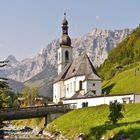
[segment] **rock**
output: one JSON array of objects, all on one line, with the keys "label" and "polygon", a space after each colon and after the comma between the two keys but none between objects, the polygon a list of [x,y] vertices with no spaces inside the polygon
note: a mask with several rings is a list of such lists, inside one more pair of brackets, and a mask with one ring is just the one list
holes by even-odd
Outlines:
[{"label": "rock", "polygon": [[124,134],[123,134],[119,136],[119,140],[130,140],[130,138]]},{"label": "rock", "polygon": [[81,133],[76,137],[75,138],[74,140],[85,140],[84,135],[85,134]]},{"label": "rock", "polygon": [[51,133],[48,131],[43,130],[43,135],[50,137],[51,137]]},{"label": "rock", "polygon": [[38,136],[41,130],[40,128],[36,127],[35,127],[32,132],[33,134],[37,136],[37,134]]},{"label": "rock", "polygon": [[24,127],[24,128],[19,131],[26,132],[31,132],[33,129],[27,126]]},{"label": "rock", "polygon": [[3,130],[0,130],[0,138],[3,138],[4,137],[4,133]]}]

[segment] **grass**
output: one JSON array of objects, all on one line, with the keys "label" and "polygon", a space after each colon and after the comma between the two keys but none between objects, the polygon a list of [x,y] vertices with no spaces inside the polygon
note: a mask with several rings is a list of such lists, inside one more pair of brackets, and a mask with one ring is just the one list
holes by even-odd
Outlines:
[{"label": "grass", "polygon": [[124,106],[124,110],[123,112],[124,118],[118,122],[118,124],[114,126],[105,124],[105,123],[108,119],[109,109],[107,105],[103,105],[94,107],[90,107],[81,109],[74,110],[66,114],[65,114],[51,122],[46,129],[47,129],[53,133],[59,131],[61,131],[63,135],[70,138],[72,140],[81,133],[84,133],[86,140],[98,140],[102,138],[104,135],[105,140],[107,140],[112,137],[112,140],[118,140],[121,135],[123,134],[123,136],[131,138],[131,140],[138,140],[140,137],[140,104],[128,104]]},{"label": "grass", "polygon": [[132,68],[130,68],[125,70],[115,75],[112,79],[107,81],[103,81],[102,88],[103,88],[103,92],[110,93],[108,94],[112,94],[133,93],[131,92],[136,93],[140,93],[140,85],[139,87],[140,79],[140,65],[137,66]]},{"label": "grass", "polygon": [[28,126],[32,128],[36,128],[34,127],[36,126],[40,128],[43,128],[44,127],[45,119],[43,118],[35,118],[33,119],[25,119],[12,121],[12,124],[18,126]]}]

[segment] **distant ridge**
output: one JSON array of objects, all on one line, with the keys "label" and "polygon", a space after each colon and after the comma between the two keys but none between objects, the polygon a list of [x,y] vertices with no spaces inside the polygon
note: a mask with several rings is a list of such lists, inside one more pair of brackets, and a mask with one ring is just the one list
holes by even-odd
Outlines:
[{"label": "distant ridge", "polygon": [[[44,84],[39,84],[40,86],[40,93],[48,95],[47,94],[51,95],[52,93],[45,93],[45,91],[49,91],[51,92],[51,84],[55,75],[54,73],[57,73],[56,69],[57,67],[57,49],[59,46],[59,39],[55,39],[32,58],[27,58],[19,62],[12,56],[8,57],[13,61],[10,62],[6,68],[0,70],[0,75],[2,75],[11,79],[16,80],[14,81],[25,82],[27,86],[28,84],[26,83],[31,83],[28,85],[36,86],[37,81],[39,81],[40,77],[40,73],[44,73],[44,71],[46,71],[45,75],[43,74],[44,75],[40,81],[40,82]],[[75,39],[72,39],[72,43],[74,55],[73,57],[76,58],[84,52],[86,52],[89,57],[93,63],[94,66],[100,66],[108,56],[108,53],[111,49],[116,47],[119,42],[120,42],[130,34],[132,30],[127,29],[121,30],[103,30],[95,28],[91,32],[84,35]],[[49,72],[45,70],[47,70],[48,68]],[[30,81],[31,82],[26,82],[26,81]],[[32,78],[34,79],[36,80],[32,80]]]}]

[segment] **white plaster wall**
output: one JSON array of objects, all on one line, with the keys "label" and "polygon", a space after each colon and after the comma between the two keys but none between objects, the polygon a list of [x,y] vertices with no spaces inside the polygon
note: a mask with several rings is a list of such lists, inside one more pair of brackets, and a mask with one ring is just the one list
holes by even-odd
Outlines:
[{"label": "white plaster wall", "polygon": [[[96,95],[99,96],[101,95],[101,81],[97,80],[99,81],[95,80],[86,80],[88,81],[84,81],[83,86],[84,84],[85,93],[89,92],[90,91],[95,90],[96,91]],[[95,84],[95,86],[92,85]]]},{"label": "white plaster wall", "polygon": [[90,98],[78,99],[72,100],[64,100],[63,103],[66,104],[76,103],[77,104],[77,108],[82,108],[82,103],[84,102],[88,102],[88,106],[95,106],[103,104],[108,104],[112,101],[116,100],[121,103],[123,103],[123,100],[121,99],[125,98],[130,97],[130,100],[134,100],[134,95],[133,94],[131,95],[114,96],[102,97]]},{"label": "white plaster wall", "polygon": [[56,84],[53,84],[53,102],[56,103],[57,103],[58,100],[60,96],[58,93],[58,83],[54,83]]},{"label": "white plaster wall", "polygon": [[[65,97],[68,98],[72,97],[75,93],[75,92],[79,90],[79,81],[83,81],[85,78],[85,76],[77,76],[79,77],[74,77],[69,79],[65,81],[64,80],[64,85],[66,88]],[[69,90],[67,90],[68,87]]]},{"label": "white plaster wall", "polygon": [[140,102],[140,95],[139,94],[135,94],[135,103],[136,103]]},{"label": "white plaster wall", "polygon": [[63,98],[64,96],[64,81],[60,81],[60,98]]},{"label": "white plaster wall", "polygon": [[[80,81],[84,81],[85,77],[86,76],[77,76],[76,79],[76,91],[80,90],[79,89],[79,83]],[[84,87],[83,88],[84,90]]]},{"label": "white plaster wall", "polygon": [[54,84],[53,85],[53,101],[54,103],[58,103],[63,96],[64,98],[64,91],[63,93],[64,90],[63,81],[60,81]]},{"label": "white plaster wall", "polygon": [[[63,70],[67,63],[72,61],[72,47],[66,46],[62,45],[64,46],[59,47],[58,50],[58,59],[57,57],[58,61],[58,74]],[[65,52],[68,51],[69,53],[69,60],[70,61],[66,62],[65,57]],[[60,56],[60,60],[59,58]],[[59,54],[60,54],[60,55],[59,56]]]}]

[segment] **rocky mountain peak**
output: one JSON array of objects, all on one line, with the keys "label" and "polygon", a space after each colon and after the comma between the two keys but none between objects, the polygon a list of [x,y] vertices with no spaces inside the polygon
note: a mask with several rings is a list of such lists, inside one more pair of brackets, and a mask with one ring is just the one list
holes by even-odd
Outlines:
[{"label": "rocky mountain peak", "polygon": [[19,62],[14,55],[10,54],[12,55],[10,55],[5,59],[11,63],[18,63]]},{"label": "rocky mountain peak", "polygon": [[[73,58],[75,58],[82,54],[84,52],[86,52],[88,56],[89,56],[95,67],[101,65],[107,57],[109,52],[112,48],[116,47],[118,43],[122,41],[127,35],[131,33],[132,30],[127,29],[121,30],[105,30],[94,28],[91,32],[84,35],[75,39],[72,39],[73,53]],[[10,60],[15,65],[10,65],[6,67],[5,67],[4,71],[0,72],[8,78],[10,78],[17,81],[24,82],[30,79],[47,68],[50,68],[51,66],[56,68],[57,66],[57,49],[59,46],[59,39],[55,39],[44,48],[32,58],[25,58],[27,59],[20,61],[22,62],[17,61],[15,57],[12,55],[8,56],[7,60]]]}]

